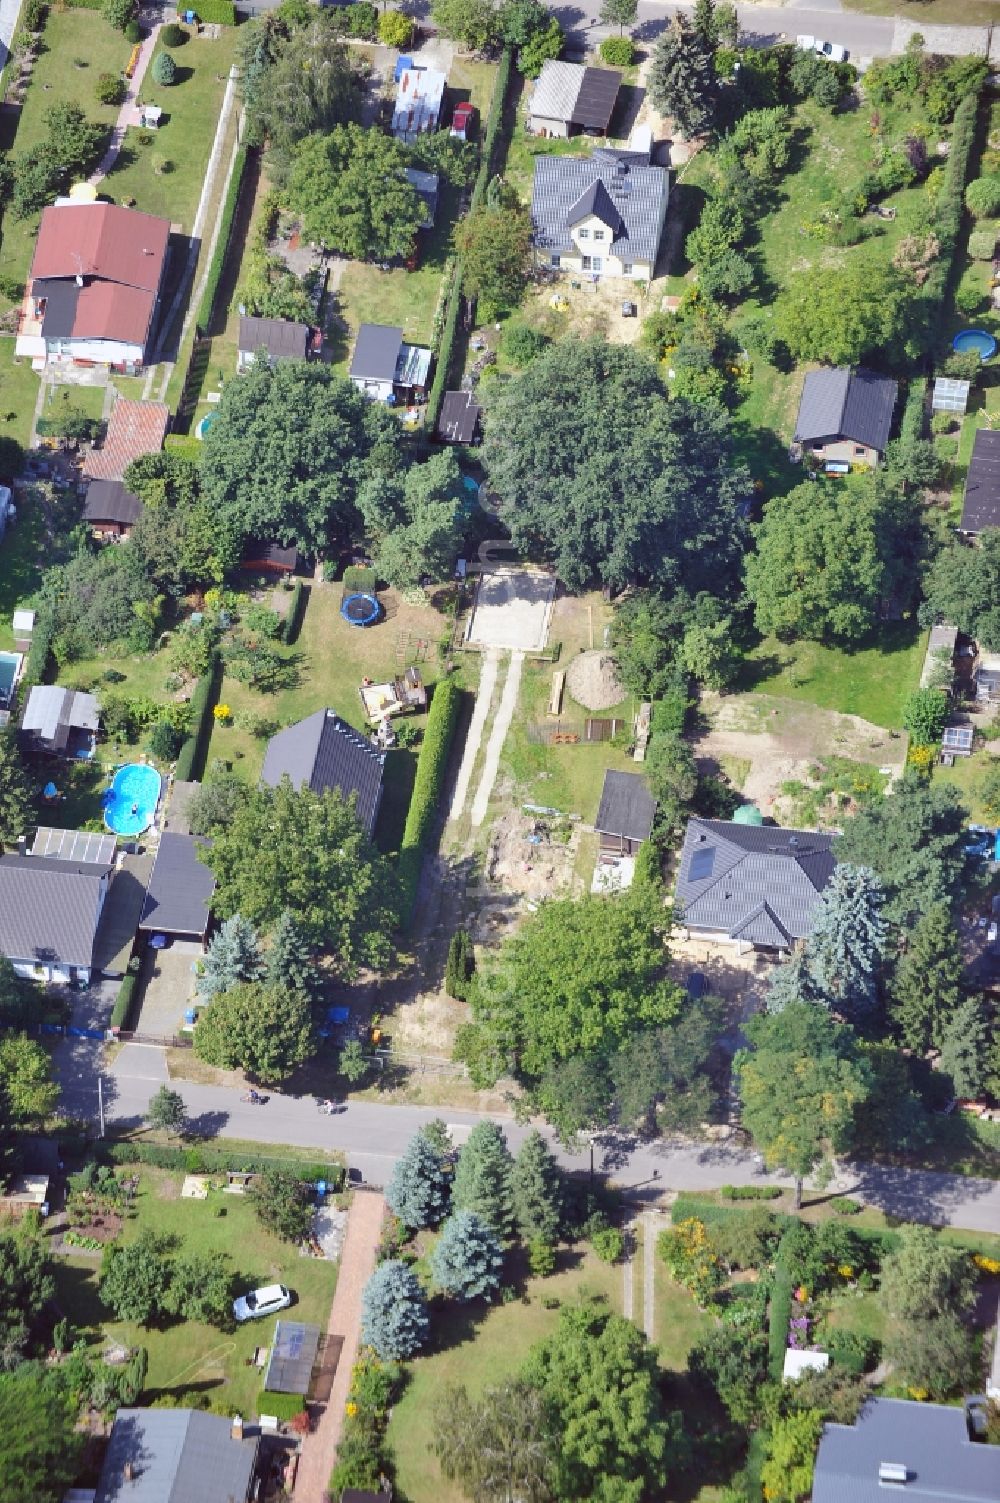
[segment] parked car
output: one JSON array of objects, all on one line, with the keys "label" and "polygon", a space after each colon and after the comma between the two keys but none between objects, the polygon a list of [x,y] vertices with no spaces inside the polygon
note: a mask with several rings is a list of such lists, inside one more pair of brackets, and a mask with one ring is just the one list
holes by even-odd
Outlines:
[{"label": "parked car", "polygon": [[848,57],[848,50],[841,45],[819,39],[811,35],[797,35],[796,40],[796,45],[800,50],[811,51],[828,60],[836,62],[845,62]]},{"label": "parked car", "polygon": [[455,106],[450,132],[451,136],[464,140],[469,139],[474,111],[473,105],[468,102],[461,102]]},{"label": "parked car", "polygon": [[251,1291],[235,1300],[233,1306],[234,1317],[239,1322],[268,1316],[288,1307],[291,1302],[291,1295],[289,1290],[281,1284],[274,1284]]}]

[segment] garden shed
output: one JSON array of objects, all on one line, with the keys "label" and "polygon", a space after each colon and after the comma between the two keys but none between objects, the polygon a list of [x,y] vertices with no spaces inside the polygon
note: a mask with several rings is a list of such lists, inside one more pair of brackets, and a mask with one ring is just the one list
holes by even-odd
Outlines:
[{"label": "garden shed", "polygon": [[316,1325],[278,1319],[264,1380],[265,1392],[300,1394],[304,1396],[308,1393],[319,1346],[320,1330]]}]

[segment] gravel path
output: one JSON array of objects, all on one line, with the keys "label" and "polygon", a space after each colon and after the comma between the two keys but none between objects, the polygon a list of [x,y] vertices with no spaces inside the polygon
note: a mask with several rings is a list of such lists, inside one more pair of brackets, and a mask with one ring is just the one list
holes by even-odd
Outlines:
[{"label": "gravel path", "polygon": [[481,826],[487,813],[489,800],[496,777],[503,745],[515,712],[524,658],[524,653],[514,650],[511,657],[499,705],[491,729],[481,779],[474,798],[470,813],[472,826]]},{"label": "gravel path", "polygon": [[489,648],[481,658],[480,678],[472,718],[470,723],[451,805],[450,818],[454,820],[461,817],[467,796],[476,759],[491,705],[499,667],[499,650]]},{"label": "gravel path", "polygon": [[335,1293],[328,1324],[328,1338],[343,1341],[330,1395],[315,1430],[305,1438],[296,1476],[294,1494],[297,1503],[325,1503],[329,1478],[336,1458],[353,1367],[359,1347],[362,1291],[374,1268],[384,1212],[384,1201],[378,1193],[363,1191],[355,1194],[351,1207]]}]

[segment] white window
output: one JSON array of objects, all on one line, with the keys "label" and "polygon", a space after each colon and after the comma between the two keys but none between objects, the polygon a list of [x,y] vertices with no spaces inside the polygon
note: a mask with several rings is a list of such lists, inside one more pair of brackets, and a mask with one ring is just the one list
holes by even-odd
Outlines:
[{"label": "white window", "polygon": [[633,273],[633,265],[629,262],[623,262],[622,269],[624,276],[631,276]]},{"label": "white window", "polygon": [[592,257],[585,255],[582,258],[582,270],[587,271],[591,270],[592,266]]},{"label": "white window", "polygon": [[593,237],[595,241],[603,241],[606,237],[605,230],[595,230]]},{"label": "white window", "polygon": [[559,268],[561,265],[561,259],[560,254],[554,253],[550,255],[550,265],[554,268]]},{"label": "white window", "polygon": [[592,259],[591,269],[596,273],[602,272],[603,267],[603,258],[595,256]]},{"label": "white window", "polygon": [[864,446],[856,445],[854,447],[854,455],[857,457],[864,457],[867,451]]},{"label": "white window", "polygon": [[589,231],[585,228],[581,228],[578,232],[578,238],[582,240],[583,239],[589,239]]}]

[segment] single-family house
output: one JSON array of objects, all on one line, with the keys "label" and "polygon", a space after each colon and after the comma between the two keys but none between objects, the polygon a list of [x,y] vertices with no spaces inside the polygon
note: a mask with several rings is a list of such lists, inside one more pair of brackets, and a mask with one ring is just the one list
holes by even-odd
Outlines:
[{"label": "single-family house", "polygon": [[20,729],[43,751],[72,758],[90,754],[99,725],[99,707],[96,698],[90,693],[74,690],[58,685],[36,685],[30,690]]},{"label": "single-family house", "polygon": [[980,427],[976,432],[972,455],[967,469],[962,515],[958,531],[973,538],[988,529],[1000,527],[1000,431]]},{"label": "single-family house", "polygon": [[390,403],[407,403],[424,399],[429,385],[431,354],[429,349],[405,343],[401,327],[364,323],[359,328],[349,372],[350,378],[362,393],[374,400]]},{"label": "single-family house", "polygon": [[645,779],[639,774],[608,770],[605,774],[601,797],[594,828],[600,839],[600,859],[637,854],[642,843],[650,838],[656,809],[656,802],[650,793]]},{"label": "single-family house", "polygon": [[867,1400],[853,1425],[827,1423],[820,1440],[813,1477],[812,1503],[885,1503],[886,1497],[897,1495],[911,1503],[995,1503],[1000,1493],[1000,1454],[996,1448],[972,1437],[970,1406],[947,1405],[881,1397]]},{"label": "single-family house", "polygon": [[16,341],[16,355],[32,359],[33,367],[106,364],[116,373],[136,374],[152,359],[154,334],[165,269],[170,228],[169,220],[111,203],[83,203],[61,198],[42,213]]},{"label": "single-family house", "polygon": [[832,466],[854,465],[875,466],[883,457],[887,446],[898,392],[898,382],[864,369],[824,367],[806,374],[793,438],[817,458]]},{"label": "single-family house", "polygon": [[354,798],[357,818],[366,835],[371,837],[382,800],[385,754],[329,708],[321,710],[280,731],[269,741],[263,764],[262,782],[275,788],[287,776],[296,789],[306,787],[317,793],[336,788],[346,798]]},{"label": "single-family house", "polygon": [[547,59],[534,86],[529,104],[528,128],[531,133],[564,138],[582,131],[588,134],[607,134],[623,77],[616,71]]},{"label": "single-family house", "polygon": [[438,70],[410,66],[399,73],[391,126],[391,134],[402,142],[411,143],[421,134],[438,130],[446,82],[446,75]]},{"label": "single-family house", "polygon": [[679,860],[676,893],[676,915],[691,937],[735,944],[741,952],[748,948],[785,951],[810,934],[818,901],[836,866],[832,835],[787,828],[694,817],[689,820]]},{"label": "single-family house", "polygon": [[444,394],[442,402],[435,435],[440,441],[454,444],[471,445],[478,441],[481,415],[481,409],[472,391],[449,391]]},{"label": "single-family house", "polygon": [[555,269],[579,274],[647,281],[652,278],[667,211],[668,197],[668,173],[664,168],[651,165],[647,153],[598,149],[588,158],[539,155],[535,160],[531,209],[534,243],[541,259]]},{"label": "single-family house", "polygon": [[424,216],[419,228],[426,230],[432,229],[436,218],[440,180],[438,174],[408,167],[403,170],[405,176],[420,198],[424,208]]},{"label": "single-family house", "polygon": [[245,1435],[242,1421],[191,1409],[122,1408],[117,1411],[93,1501],[97,1503],[247,1503],[255,1491],[259,1435]]},{"label": "single-family house", "polygon": [[86,985],[90,982],[98,926],[112,878],[113,867],[107,863],[20,854],[0,855],[0,949],[19,974],[49,983]]},{"label": "single-family house", "polygon": [[165,403],[118,398],[112,409],[104,439],[100,447],[92,449],[84,463],[83,474],[89,480],[122,480],[127,467],[133,461],[161,450],[170,420],[170,409]]},{"label": "single-family house", "polygon": [[238,371],[244,371],[259,353],[264,353],[271,363],[286,359],[306,359],[309,346],[310,330],[307,324],[283,319],[256,317],[241,315],[239,323],[238,350]]},{"label": "single-family house", "polygon": [[204,838],[165,829],[161,835],[138,926],[142,933],[159,934],[182,942],[203,945],[210,925],[210,904],[215,885],[211,869],[199,858],[198,851],[210,843]]},{"label": "single-family house", "polygon": [[143,505],[140,499],[127,489],[122,480],[92,480],[88,487],[83,516],[94,537],[100,540],[127,538],[143,512]]}]

